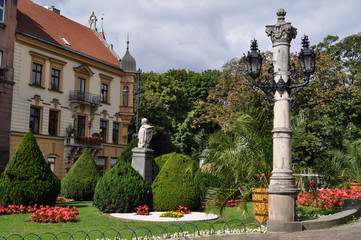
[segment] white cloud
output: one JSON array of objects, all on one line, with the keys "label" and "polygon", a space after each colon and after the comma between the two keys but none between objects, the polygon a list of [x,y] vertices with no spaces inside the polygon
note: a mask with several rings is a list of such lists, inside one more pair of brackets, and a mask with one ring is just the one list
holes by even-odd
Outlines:
[{"label": "white cloud", "polygon": [[261,50],[271,50],[271,43],[265,32],[265,25],[275,24],[277,20],[276,12],[281,7],[287,11],[286,20],[291,22],[298,30],[298,36],[292,43],[291,51],[299,51],[302,34],[308,34],[312,44],[316,44],[323,40],[327,35],[337,35],[343,37],[360,32],[359,15],[361,8],[361,2],[357,0],[350,0],[346,2],[337,0],[291,0],[255,0],[251,1],[243,0],[106,0],[99,1],[89,0],[65,0],[61,1],[49,0],[34,0],[41,5],[54,5],[61,10],[62,15],[86,26],[90,15],[94,11],[99,20],[97,26],[100,27],[100,17],[104,17],[104,29],[108,42],[112,43],[117,52],[121,57],[125,53],[127,33],[130,33],[130,51],[137,62],[137,67],[145,71],[164,72],[172,68],[199,71],[210,69],[221,69],[222,65],[234,57],[240,57],[249,50],[250,40],[257,38]]}]

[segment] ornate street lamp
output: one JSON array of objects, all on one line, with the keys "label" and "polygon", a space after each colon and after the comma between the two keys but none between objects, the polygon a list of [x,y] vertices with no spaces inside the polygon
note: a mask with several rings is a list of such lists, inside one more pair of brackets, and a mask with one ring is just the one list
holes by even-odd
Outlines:
[{"label": "ornate street lamp", "polygon": [[[265,81],[261,82],[261,80],[256,81],[261,75],[261,71],[262,63],[263,59],[257,45],[257,40],[252,40],[250,50],[247,55],[246,58],[247,73],[254,79],[253,85],[262,90],[266,95],[266,99],[269,104],[271,102],[276,91],[282,96],[285,91],[287,91],[291,99],[295,102],[296,98],[296,94],[305,86],[308,84],[311,76],[315,70],[315,59],[316,55],[313,50],[314,49],[309,48],[309,43],[308,36],[304,35],[302,39],[302,48],[298,55],[301,72],[304,77],[302,82],[297,81],[293,79],[289,75],[289,80],[290,81],[286,82],[282,79],[282,75],[277,82],[272,78],[265,76]],[[267,72],[274,74],[274,68],[272,63]],[[295,69],[294,63],[289,69],[289,73],[294,73]],[[291,90],[295,88],[299,88],[292,93]]]},{"label": "ornate street lamp", "polygon": [[247,71],[250,76],[254,79],[258,78],[260,76],[262,65],[262,58],[261,54],[259,49],[258,51],[257,39],[256,41],[255,39],[251,41],[251,51],[248,51],[247,58],[246,56],[247,62]]}]

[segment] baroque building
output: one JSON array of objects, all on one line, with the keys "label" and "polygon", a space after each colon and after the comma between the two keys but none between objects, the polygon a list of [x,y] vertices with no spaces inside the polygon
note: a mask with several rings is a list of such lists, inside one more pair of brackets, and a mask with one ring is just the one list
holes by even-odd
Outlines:
[{"label": "baroque building", "polygon": [[122,61],[114,51],[112,46],[106,42],[103,28],[99,32],[96,25],[97,19],[94,12],[90,17],[88,26],[84,26],[61,15],[59,10],[53,7],[47,8],[38,5],[29,0],[18,0],[17,11],[17,25],[15,37],[14,56],[14,78],[11,121],[10,152],[10,157],[15,151],[25,133],[31,130],[34,134],[42,152],[50,167],[59,178],[63,178],[72,165],[77,159],[85,148],[90,149],[99,168],[104,171],[110,168],[127,144],[128,126],[133,115],[133,91],[136,66],[134,58],[129,55],[129,45]]}]

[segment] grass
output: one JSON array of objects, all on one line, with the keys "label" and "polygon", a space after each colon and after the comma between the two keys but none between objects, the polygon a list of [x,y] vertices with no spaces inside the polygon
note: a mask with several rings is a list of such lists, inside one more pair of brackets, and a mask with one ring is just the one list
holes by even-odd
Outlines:
[{"label": "grass", "polygon": [[323,215],[335,214],[336,213],[342,211],[339,209],[329,209],[327,210],[323,208],[319,207],[315,207],[298,205],[298,220],[301,221],[307,220],[316,219]]},{"label": "grass", "polygon": [[[102,231],[109,229],[114,229],[118,231],[124,228],[138,229],[136,232],[138,236],[143,236],[147,235],[147,229],[153,228],[152,233],[154,235],[160,235],[162,232],[162,227],[164,228],[173,224],[158,222],[159,223],[149,222],[127,221],[114,218],[102,213],[96,208],[92,206],[92,202],[71,202],[67,203],[61,203],[56,205],[63,206],[74,206],[78,207],[79,213],[78,218],[79,222],[59,223],[33,223],[28,221],[31,214],[4,215],[0,216],[0,239],[3,237],[7,237],[13,234],[18,234],[24,237],[26,234],[33,233],[39,235],[48,232],[55,234],[62,232],[66,232],[72,234],[78,231],[86,232],[84,233],[78,233],[73,237],[76,239],[85,239],[85,234],[95,229]],[[234,218],[238,219],[242,219],[241,210],[234,207],[232,208],[226,208],[224,214],[221,220],[226,221]],[[214,221],[207,222],[203,222],[198,225],[198,229],[203,230],[209,230],[210,226]],[[122,238],[131,238],[132,230],[125,230],[120,232]],[[186,224],[182,227],[183,231],[187,231],[194,232],[194,224]],[[94,239],[102,237],[100,232],[93,232],[88,239]],[[232,229],[236,229],[240,227],[240,222],[233,221],[229,224]],[[217,231],[225,226],[225,222],[220,222],[213,225]],[[180,228],[174,225],[168,228],[167,227],[168,232],[177,232]],[[113,239],[116,235],[116,231],[109,231],[106,236]],[[60,234],[57,239],[69,239],[69,234]],[[249,216],[253,218],[253,212],[252,203],[249,203]],[[54,236],[49,235],[42,238],[43,239],[53,239]],[[255,227],[250,219],[248,227]],[[27,237],[26,240],[37,239],[36,237]],[[20,238],[8,238],[11,239],[22,239]]]}]

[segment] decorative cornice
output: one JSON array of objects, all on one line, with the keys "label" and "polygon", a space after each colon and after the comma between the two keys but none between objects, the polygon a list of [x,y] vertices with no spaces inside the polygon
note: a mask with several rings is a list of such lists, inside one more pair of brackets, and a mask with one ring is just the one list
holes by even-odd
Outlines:
[{"label": "decorative cornice", "polygon": [[280,9],[279,9],[277,13],[278,17],[278,22],[274,25],[267,25],[265,30],[267,35],[271,38],[273,45],[282,44],[290,44],[291,40],[295,38],[297,34],[297,29],[292,26],[290,22],[286,22],[284,21],[286,13],[286,11],[282,8]]}]

